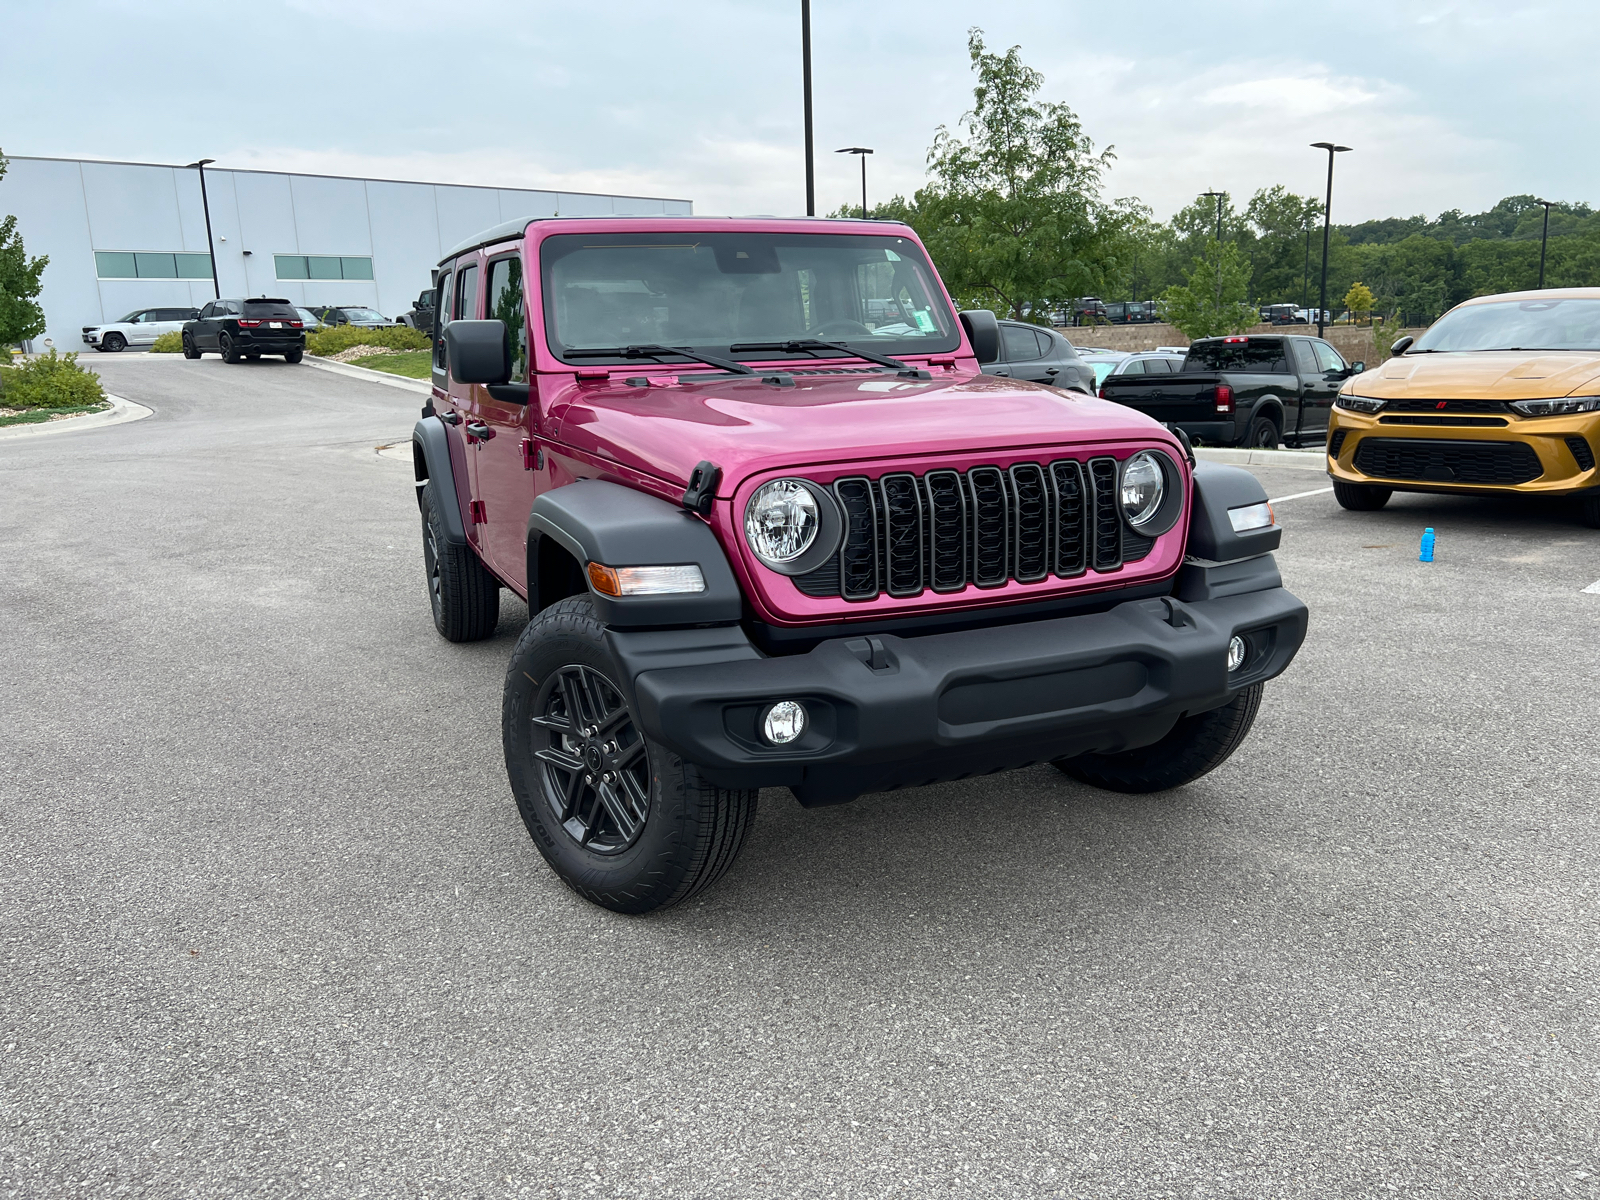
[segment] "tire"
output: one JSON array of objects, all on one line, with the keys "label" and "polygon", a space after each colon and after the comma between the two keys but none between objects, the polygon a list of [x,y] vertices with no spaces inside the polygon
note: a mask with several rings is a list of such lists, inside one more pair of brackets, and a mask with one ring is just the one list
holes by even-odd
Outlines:
[{"label": "tire", "polygon": [[1280,432],[1277,424],[1270,416],[1262,415],[1254,418],[1251,423],[1244,443],[1247,448],[1277,449],[1280,438]]},{"label": "tire", "polygon": [[1579,502],[1579,510],[1581,519],[1590,527],[1600,528],[1600,494],[1591,494],[1581,498]]},{"label": "tire", "polygon": [[1213,770],[1231,756],[1249,732],[1260,705],[1265,684],[1257,683],[1242,690],[1228,705],[1212,711],[1180,719],[1164,738],[1152,745],[1131,751],[1111,754],[1088,754],[1053,762],[1057,768],[1073,778],[1103,789],[1126,793],[1148,793],[1179,787]]},{"label": "tire", "polygon": [[192,360],[197,360],[201,358],[202,354],[196,347],[190,334],[188,333],[182,333],[182,339],[183,355],[185,359]]},{"label": "tire", "polygon": [[225,331],[219,334],[219,352],[224,362],[230,364],[238,364],[241,360],[240,354],[230,335]]},{"label": "tire", "polygon": [[571,597],[543,610],[523,629],[507,671],[503,705],[503,741],[507,771],[522,819],[540,852],[565,885],[594,904],[622,913],[643,914],[681,903],[716,883],[736,860],[754,822],[758,792],[714,787],[702,779],[695,767],[644,735],[619,685],[620,676],[588,597]]},{"label": "tire", "polygon": [[431,479],[422,492],[423,557],[434,623],[439,633],[449,641],[459,643],[486,639],[493,634],[499,618],[499,585],[470,546],[456,546],[447,542],[437,483]]},{"label": "tire", "polygon": [[1393,495],[1393,489],[1371,485],[1357,484],[1334,480],[1333,487],[1337,502],[1344,508],[1351,511],[1375,511],[1384,507]]},{"label": "tire", "polygon": [[303,350],[294,350],[284,353],[285,362],[291,364],[296,364],[301,362],[303,358]]},{"label": "tire", "polygon": [[101,347],[108,352],[117,353],[123,351],[127,345],[126,338],[119,333],[112,332],[105,335],[101,340]]}]

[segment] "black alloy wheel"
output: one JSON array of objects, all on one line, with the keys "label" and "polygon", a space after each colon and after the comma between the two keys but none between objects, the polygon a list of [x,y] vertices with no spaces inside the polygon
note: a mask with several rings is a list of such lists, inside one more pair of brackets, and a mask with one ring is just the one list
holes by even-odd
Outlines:
[{"label": "black alloy wheel", "polygon": [[191,333],[185,332],[182,335],[182,343],[183,355],[185,359],[196,360],[202,357],[201,353],[195,345]]},{"label": "black alloy wheel", "polygon": [[581,847],[595,854],[610,855],[626,850],[639,838],[649,812],[651,776],[646,746],[623,695],[603,673],[583,664],[570,664],[549,675],[540,688],[531,718],[533,757],[543,765],[539,772],[542,795],[556,824]]},{"label": "black alloy wheel", "polygon": [[1280,435],[1277,424],[1268,415],[1255,418],[1251,425],[1245,444],[1250,448],[1278,449]]},{"label": "black alloy wheel", "polygon": [[241,361],[240,354],[229,333],[225,331],[219,334],[219,352],[224,362],[230,364],[236,364]]},{"label": "black alloy wheel", "polygon": [[106,333],[101,340],[102,347],[109,352],[120,352],[126,348],[127,343],[124,336],[116,332]]}]

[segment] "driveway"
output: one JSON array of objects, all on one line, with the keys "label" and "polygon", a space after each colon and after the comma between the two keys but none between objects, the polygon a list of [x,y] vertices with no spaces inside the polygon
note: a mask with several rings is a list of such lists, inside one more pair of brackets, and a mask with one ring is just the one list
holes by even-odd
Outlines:
[{"label": "driveway", "polygon": [[[455,647],[431,629],[409,466],[373,449],[408,436],[418,397],[301,366],[116,360],[91,361],[112,390],[156,410],[149,420],[0,445],[0,1116],[0,1196],[621,1197],[1594,1197],[1600,1172],[1600,882],[1600,594],[1600,537],[1557,508],[1401,495],[1379,514],[1344,514],[1325,493],[1282,502],[1284,579],[1312,608],[1311,638],[1232,761],[1186,789],[1143,798],[1100,793],[1043,767],[808,811],[770,791],[743,859],[703,901],[642,920],[591,908],[558,885],[525,835],[505,783],[499,737],[501,676],[526,608],[510,599],[492,641]],[[1327,486],[1316,471],[1261,468],[1275,498]],[[1438,562],[1414,561],[1424,525],[1438,529]]]}]

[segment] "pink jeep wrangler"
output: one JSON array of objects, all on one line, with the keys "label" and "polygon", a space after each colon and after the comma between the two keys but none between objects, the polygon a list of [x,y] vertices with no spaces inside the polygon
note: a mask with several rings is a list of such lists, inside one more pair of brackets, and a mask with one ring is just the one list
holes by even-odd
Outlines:
[{"label": "pink jeep wrangler", "polygon": [[412,442],[429,591],[436,628],[454,642],[493,634],[502,586],[526,598],[531,616],[506,671],[503,747],[512,789],[530,834],[560,878],[595,904],[641,913],[692,897],[727,870],[750,831],[759,787],[787,786],[804,806],[1048,761],[1078,781],[1129,793],[1176,787],[1218,766],[1248,734],[1266,681],[1284,670],[1304,639],[1307,609],[1283,588],[1272,554],[1281,537],[1258,481],[1242,470],[1195,462],[1184,438],[1137,412],[1086,395],[980,373],[998,354],[998,325],[989,311],[956,312],[915,233],[898,223],[806,219],[560,218],[515,221],[458,245],[440,264],[432,396]]}]

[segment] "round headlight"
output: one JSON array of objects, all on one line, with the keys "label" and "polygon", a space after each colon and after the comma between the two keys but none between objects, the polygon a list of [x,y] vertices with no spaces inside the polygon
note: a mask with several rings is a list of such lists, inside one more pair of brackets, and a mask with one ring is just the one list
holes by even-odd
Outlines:
[{"label": "round headlight", "polygon": [[1161,508],[1165,493],[1165,478],[1161,465],[1151,453],[1141,451],[1126,460],[1121,474],[1120,496],[1123,514],[1128,523],[1137,528],[1151,521]]},{"label": "round headlight", "polygon": [[816,539],[820,526],[819,505],[810,488],[799,480],[781,479],[766,483],[756,491],[747,505],[745,523],[747,542],[758,558],[769,564],[787,564],[806,552]]}]

